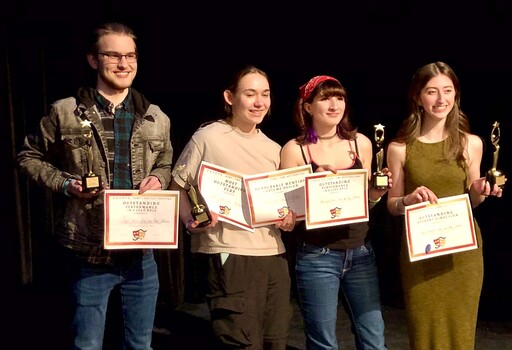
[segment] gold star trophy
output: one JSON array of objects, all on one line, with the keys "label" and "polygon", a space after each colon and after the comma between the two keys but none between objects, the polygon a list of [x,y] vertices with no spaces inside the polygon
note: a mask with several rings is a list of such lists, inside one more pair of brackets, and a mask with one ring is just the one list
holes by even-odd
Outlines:
[{"label": "gold star trophy", "polygon": [[389,188],[389,179],[388,175],[383,173],[382,169],[384,157],[384,150],[382,146],[384,139],[384,126],[380,124],[374,126],[374,138],[376,142],[376,145],[379,150],[375,155],[376,163],[376,171],[372,174],[371,181],[371,188],[376,189],[385,189]]},{"label": "gold star trophy", "polygon": [[492,169],[488,170],[486,175],[486,179],[490,184],[493,188],[495,183],[498,187],[503,188],[505,184],[505,175],[499,170],[497,170],[497,165],[498,161],[500,134],[499,122],[495,121],[491,133],[491,142],[496,150],[493,153],[493,158]]},{"label": "gold star trophy", "polygon": [[208,207],[197,186],[192,186],[190,179],[190,174],[187,170],[185,165],[179,165],[177,173],[181,180],[185,182],[185,186],[184,188],[187,192],[192,207],[191,210],[191,214],[194,219],[199,222],[198,227],[202,227],[206,226],[210,224],[212,220],[211,214]]},{"label": "gold star trophy", "polygon": [[87,172],[82,177],[82,186],[83,192],[91,192],[97,190],[101,188],[101,179],[100,175],[95,174],[93,170],[93,157],[92,140],[93,134],[91,126],[92,122],[88,120],[81,121],[81,123],[83,130],[83,135],[85,139],[86,157],[87,165]]}]

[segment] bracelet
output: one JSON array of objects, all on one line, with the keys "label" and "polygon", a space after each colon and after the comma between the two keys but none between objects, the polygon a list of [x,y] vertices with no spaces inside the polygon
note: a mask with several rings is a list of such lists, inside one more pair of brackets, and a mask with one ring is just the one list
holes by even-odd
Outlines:
[{"label": "bracelet", "polygon": [[370,208],[371,209],[377,205],[377,203],[379,203],[381,199],[381,198],[380,196],[377,200],[373,200],[369,197],[368,196],[368,200],[370,204],[369,206]]},{"label": "bracelet", "polygon": [[375,204],[379,203],[381,199],[381,197],[377,198],[379,199],[373,200],[369,197],[368,200],[370,203]]},{"label": "bracelet", "polygon": [[190,228],[190,224],[195,221],[192,217],[191,219],[189,219],[185,225],[185,229],[188,234],[191,234]]},{"label": "bracelet", "polygon": [[73,179],[69,178],[65,180],[62,186],[62,191],[66,196],[71,197],[71,195],[69,194],[67,189],[72,180]]}]

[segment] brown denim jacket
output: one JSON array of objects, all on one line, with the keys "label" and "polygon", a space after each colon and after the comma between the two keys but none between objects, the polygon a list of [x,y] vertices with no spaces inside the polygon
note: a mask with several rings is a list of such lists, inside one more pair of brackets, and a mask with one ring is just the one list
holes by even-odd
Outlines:
[{"label": "brown denim jacket", "polygon": [[[77,97],[70,97],[54,102],[48,115],[43,117],[35,133],[27,136],[17,158],[18,167],[32,181],[49,189],[58,196],[57,203],[55,228],[58,241],[64,246],[86,255],[91,262],[109,262],[109,252],[103,249],[104,218],[103,199],[102,195],[90,200],[86,200],[67,196],[63,193],[63,184],[69,178],[80,178],[87,170],[86,156],[88,151],[82,121],[90,120],[94,136],[92,139],[93,165],[94,172],[101,176],[102,181],[108,184],[110,171],[107,159],[107,146],[100,114],[94,99],[94,90],[90,88],[83,88],[78,91]],[[149,175],[154,175],[160,180],[163,189],[167,189],[170,182],[173,150],[170,139],[170,119],[157,105],[151,103],[142,95],[132,88],[131,93],[135,109],[135,118],[131,138],[131,166],[134,189],[138,188],[142,180]]]}]

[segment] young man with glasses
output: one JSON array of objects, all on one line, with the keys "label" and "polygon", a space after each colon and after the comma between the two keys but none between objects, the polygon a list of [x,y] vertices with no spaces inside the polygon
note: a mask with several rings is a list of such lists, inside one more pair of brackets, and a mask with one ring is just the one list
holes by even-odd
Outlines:
[{"label": "young man with glasses", "polygon": [[[62,256],[68,269],[72,300],[72,340],[74,349],[102,349],[106,318],[110,294],[115,288],[120,294],[123,342],[122,348],[144,350],[151,349],[152,333],[159,286],[156,263],[151,249],[105,250],[103,241],[104,227],[104,189],[138,189],[139,195],[148,190],[167,189],[171,178],[172,145],[170,139],[170,119],[157,105],[152,104],[142,95],[131,87],[137,72],[137,51],[134,32],[122,23],[108,23],[96,29],[87,57],[88,63],[97,72],[96,88],[84,87],[79,89],[76,95],[55,102],[48,115],[43,117],[35,133],[27,136],[17,159],[19,168],[33,181],[51,190],[58,198],[55,235],[63,250]],[[97,183],[88,188],[83,174],[92,174]]]}]

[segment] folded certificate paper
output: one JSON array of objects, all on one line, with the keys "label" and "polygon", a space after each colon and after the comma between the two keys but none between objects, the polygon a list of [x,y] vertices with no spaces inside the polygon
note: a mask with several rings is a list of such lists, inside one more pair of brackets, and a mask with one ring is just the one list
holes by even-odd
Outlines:
[{"label": "folded certificate paper", "polygon": [[200,167],[198,183],[201,192],[209,208],[219,215],[219,220],[230,223],[253,233],[254,228],[279,222],[292,210],[297,213],[297,220],[304,220],[305,215],[304,194],[304,177],[312,172],[311,166],[309,165],[250,175],[241,174],[232,170],[203,161]]},{"label": "folded certificate paper", "polygon": [[431,258],[437,256],[455,253],[478,248],[471,205],[468,194],[462,194],[462,195],[440,198],[437,204],[431,204],[428,201],[405,207],[405,228],[410,261],[414,261]]},{"label": "folded certificate paper", "polygon": [[234,171],[208,162],[203,161],[200,166],[198,181],[199,189],[210,210],[217,213],[220,221],[227,222],[251,232],[254,232],[251,222],[250,212],[243,184],[243,174]]},{"label": "folded certificate paper", "polygon": [[312,169],[310,164],[301,166],[248,176],[243,177],[251,213],[251,225],[254,227],[266,225],[279,222],[292,210],[297,214],[296,220],[305,220],[305,193],[304,188],[305,180],[305,176],[312,173]]}]

